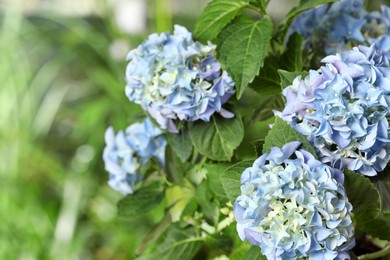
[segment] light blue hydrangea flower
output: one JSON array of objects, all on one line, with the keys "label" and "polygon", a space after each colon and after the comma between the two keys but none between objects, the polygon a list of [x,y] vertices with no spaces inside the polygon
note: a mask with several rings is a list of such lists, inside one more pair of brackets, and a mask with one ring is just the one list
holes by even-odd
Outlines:
[{"label": "light blue hydrangea flower", "polygon": [[142,106],[159,124],[162,129],[167,129],[171,132],[178,132],[173,121],[178,120],[193,121],[198,120],[209,121],[211,115],[216,112],[228,119],[235,115],[221,107],[234,93],[234,83],[228,73],[222,69],[215,57],[215,50],[216,46],[211,44],[204,45],[192,39],[192,35],[183,27],[176,25],[173,36],[169,33],[155,34],[150,35],[146,41],[128,54],[129,63],[127,67],[126,76],[127,83],[126,94],[130,100]]},{"label": "light blue hydrangea flower", "polygon": [[241,177],[241,194],[236,200],[234,206],[234,212],[237,223],[237,231],[242,240],[248,239],[254,245],[261,247],[261,252],[269,259],[295,259],[305,257],[312,259],[349,259],[347,251],[351,249],[355,243],[353,236],[354,232],[351,217],[352,206],[348,201],[343,185],[344,177],[341,171],[332,168],[315,159],[308,151],[296,149],[302,144],[298,142],[291,142],[280,148],[272,148],[270,153],[262,155],[254,162],[252,167],[246,168]]},{"label": "light blue hydrangea flower", "polygon": [[161,130],[153,126],[152,122],[148,119],[145,119],[143,123],[136,123],[129,126],[125,132],[119,131],[116,136],[113,129],[111,126],[106,131],[105,136],[106,146],[103,153],[103,159],[105,164],[105,168],[109,173],[109,186],[125,195],[130,194],[134,192],[134,185],[142,179],[140,168],[141,166],[146,164],[154,156],[160,164],[164,166],[165,162],[165,149],[167,142],[163,136]]},{"label": "light blue hydrangea flower", "polygon": [[319,154],[320,160],[340,169],[347,168],[363,175],[373,176],[384,169],[390,159],[390,146],[388,117],[390,116],[389,108],[390,102],[390,68],[389,61],[382,53],[375,50],[375,44],[370,47],[360,46],[344,52],[339,55],[329,56],[323,59],[326,64],[317,71],[311,70],[306,78],[302,79],[299,77],[294,80],[293,84],[285,89],[286,103],[284,111],[276,113],[301,133],[308,136],[308,140],[312,142]]},{"label": "light blue hydrangea flower", "polygon": [[367,23],[366,17],[368,14],[364,9],[364,5],[363,0],[342,0],[330,5],[321,5],[301,14],[294,22],[289,30],[288,35],[297,32],[304,37],[304,48],[309,49],[319,49],[324,50],[326,54],[333,54],[345,48],[346,44],[353,42],[363,43],[365,42],[363,26]]}]

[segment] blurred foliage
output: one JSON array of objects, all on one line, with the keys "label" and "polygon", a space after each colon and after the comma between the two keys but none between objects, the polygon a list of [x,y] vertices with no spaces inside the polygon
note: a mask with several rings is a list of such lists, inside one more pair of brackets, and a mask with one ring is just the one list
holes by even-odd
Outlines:
[{"label": "blurred foliage", "polygon": [[[3,9],[1,18],[0,57],[0,79],[2,83],[0,90],[0,211],[0,259],[132,259],[138,243],[152,225],[162,217],[162,207],[152,211],[140,222],[118,223],[116,216],[116,203],[123,196],[106,185],[107,178],[101,158],[104,142],[103,137],[106,126],[113,125],[115,129],[124,128],[144,115],[139,107],[129,102],[124,94],[125,53],[120,61],[113,59],[114,43],[118,41],[127,44],[129,49],[143,41],[144,35],[129,37],[121,34],[113,23],[109,11],[101,17],[77,18],[53,16],[48,13],[26,17],[12,5]],[[170,20],[164,24],[169,26]]]}]

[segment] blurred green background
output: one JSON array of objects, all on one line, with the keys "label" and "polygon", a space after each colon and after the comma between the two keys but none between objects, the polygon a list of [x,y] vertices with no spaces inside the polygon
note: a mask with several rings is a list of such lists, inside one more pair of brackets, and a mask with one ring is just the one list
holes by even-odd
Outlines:
[{"label": "blurred green background", "polygon": [[144,114],[139,108],[129,102],[124,93],[126,63],[125,58],[128,51],[141,43],[146,35],[152,32],[170,30],[173,22],[185,25],[192,30],[196,17],[205,5],[205,1],[183,1],[177,5],[169,0],[146,1],[140,0],[112,1],[86,0],[60,1],[9,0],[0,2],[1,13],[0,62],[0,259],[132,259],[135,248],[154,220],[154,215],[135,224],[120,222],[116,217],[116,203],[123,196],[107,187],[107,176],[101,158],[104,142],[103,137],[105,129],[111,124],[117,129],[124,128]]}]

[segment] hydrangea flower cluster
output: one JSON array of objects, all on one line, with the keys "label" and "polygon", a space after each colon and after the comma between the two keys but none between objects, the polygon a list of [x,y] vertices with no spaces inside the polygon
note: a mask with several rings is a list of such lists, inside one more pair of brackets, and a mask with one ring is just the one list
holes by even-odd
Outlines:
[{"label": "hydrangea flower cluster", "polygon": [[343,49],[347,43],[352,41],[363,42],[365,40],[362,33],[362,29],[366,22],[365,17],[367,13],[364,9],[364,4],[362,0],[342,0],[330,5],[321,5],[302,14],[296,19],[289,30],[289,34],[296,32],[300,33],[304,38],[304,48],[309,48],[311,49],[315,47],[324,50],[326,54],[333,54]]},{"label": "hydrangea flower cluster", "polygon": [[237,231],[242,240],[248,239],[252,244],[261,247],[261,252],[269,259],[294,259],[304,257],[311,259],[344,259],[349,257],[347,251],[353,247],[355,242],[353,237],[354,231],[351,218],[352,207],[347,198],[343,186],[344,178],[342,172],[326,165],[317,160],[308,151],[296,149],[302,144],[298,142],[292,142],[284,145],[282,149],[273,147],[269,154],[264,154],[255,161],[252,167],[247,168],[241,175],[241,194],[236,200],[234,206],[234,212],[237,222]]},{"label": "hydrangea flower cluster", "polygon": [[359,44],[371,44],[378,41],[377,47],[385,50],[386,55],[390,56],[390,9],[386,6],[382,6],[381,12],[367,12],[364,8],[364,4],[363,0],[342,0],[330,5],[321,5],[302,14],[294,21],[289,31],[289,35],[296,31],[304,37],[304,48],[309,49],[318,48],[325,51],[326,54],[334,54],[346,48],[349,43]]},{"label": "hydrangea flower cluster", "polygon": [[347,168],[367,176],[373,176],[384,169],[390,158],[390,143],[388,125],[390,97],[390,67],[388,59],[372,45],[371,47],[360,46],[336,55],[326,57],[322,61],[327,63],[317,71],[311,70],[306,78],[302,79],[299,77],[294,80],[293,84],[285,89],[286,103],[284,110],[276,113],[301,133],[308,136],[308,140],[316,147],[322,162],[327,163],[334,167],[342,169]]},{"label": "hydrangea flower cluster", "polygon": [[365,37],[370,44],[376,43],[376,48],[383,51],[387,58],[390,58],[390,7],[383,5],[381,7],[381,12],[375,12],[369,13],[366,17],[367,22],[363,29],[364,34],[365,32]]},{"label": "hydrangea flower cluster", "polygon": [[234,93],[234,83],[226,71],[222,71],[220,63],[215,58],[216,46],[211,44],[204,45],[192,39],[192,34],[183,27],[176,25],[174,29],[174,34],[166,33],[150,35],[146,41],[135,49],[129,52],[127,57],[130,61],[127,67],[126,76],[127,83],[126,94],[130,100],[142,106],[159,124],[162,129],[167,129],[171,132],[178,132],[173,120],[180,120],[193,121],[198,120],[209,121],[212,114],[217,112],[227,119],[235,115],[221,107]]},{"label": "hydrangea flower cluster", "polygon": [[134,185],[142,179],[140,168],[141,166],[146,164],[154,156],[163,167],[165,163],[165,149],[167,142],[163,136],[161,130],[153,126],[152,122],[148,119],[145,119],[143,123],[136,123],[129,126],[125,132],[119,131],[116,136],[113,129],[111,126],[106,131],[105,136],[106,146],[103,153],[103,159],[105,164],[105,168],[109,173],[109,186],[125,195],[130,194],[134,192]]}]

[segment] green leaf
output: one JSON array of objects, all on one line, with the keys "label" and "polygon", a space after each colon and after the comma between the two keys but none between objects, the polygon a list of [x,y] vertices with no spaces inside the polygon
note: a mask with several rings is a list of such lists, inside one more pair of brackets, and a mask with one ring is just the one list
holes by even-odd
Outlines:
[{"label": "green leaf", "polygon": [[171,219],[170,214],[165,214],[164,218],[158,223],[152,227],[151,226],[150,230],[144,237],[138,246],[136,250],[136,255],[140,255],[144,252],[146,248],[160,238],[160,237],[167,229],[171,224]]},{"label": "green leaf", "polygon": [[388,213],[390,213],[390,173],[388,169],[386,168],[383,172],[379,173],[378,174],[378,175],[372,178],[371,179],[379,193],[381,204],[381,212]]},{"label": "green leaf", "polygon": [[179,185],[175,185],[170,187],[166,190],[166,201],[169,207],[169,211],[171,215],[172,221],[172,222],[176,222],[180,220],[181,217],[183,212],[195,194],[195,190],[194,187],[188,180],[184,179],[184,180],[179,187]]},{"label": "green leaf", "polygon": [[[306,75],[306,72],[299,72],[302,71],[302,47],[303,39],[298,33],[294,33],[290,38],[285,51],[281,57],[276,56],[272,55],[267,56],[264,62],[264,67],[260,71],[259,75],[254,78],[253,82],[248,86],[257,92],[264,95],[271,95],[280,94],[282,89],[289,85],[296,76],[301,75]],[[282,83],[283,88],[281,88],[281,79]],[[292,71],[294,72],[287,72]]]},{"label": "green leaf", "polygon": [[292,85],[295,78],[299,76],[302,76],[302,79],[308,75],[308,73],[304,71],[305,72],[290,72],[283,70],[278,70],[279,76],[280,76],[281,84],[282,89]]},{"label": "green leaf", "polygon": [[248,259],[244,257],[246,256],[246,255],[251,246],[249,243],[243,243],[238,246],[236,246],[235,245],[234,250],[229,256],[229,260],[239,260]]},{"label": "green leaf", "polygon": [[192,150],[192,144],[188,132],[185,128],[182,128],[178,134],[170,133],[167,134],[167,138],[168,142],[172,148],[173,150],[180,159],[183,163],[184,162],[190,157]]},{"label": "green leaf", "polygon": [[265,57],[264,66],[260,71],[259,75],[255,77],[253,81],[248,86],[260,94],[267,95],[272,95],[281,93],[280,80],[278,72],[279,67],[280,67],[278,58],[272,55]]},{"label": "green leaf", "polygon": [[237,148],[243,139],[244,131],[243,125],[241,117],[237,111],[234,111],[235,117],[231,119],[222,118],[220,115],[214,114],[211,118],[210,122],[207,123],[200,121],[194,123],[190,130],[190,136],[193,144],[197,151],[198,151],[203,155],[213,160],[220,161],[227,161],[232,158],[234,149]]},{"label": "green leaf", "polygon": [[206,177],[207,173],[207,169],[204,168],[202,164],[196,164],[193,168],[188,171],[186,175],[187,179],[189,180],[196,186],[200,185],[204,180]]},{"label": "green leaf", "polygon": [[374,184],[379,193],[380,197],[381,205],[381,212],[388,213],[390,213],[390,185],[388,181],[382,180],[380,181],[378,181],[374,182]]},{"label": "green leaf", "polygon": [[197,236],[194,228],[181,229],[177,226],[173,225],[168,231],[164,240],[148,255],[138,258],[138,260],[152,260],[157,259],[161,260],[182,259],[192,259],[200,249],[203,243],[204,238]]},{"label": "green leaf", "polygon": [[203,182],[201,185],[197,186],[196,190],[195,199],[201,207],[202,211],[207,219],[210,220],[211,225],[215,225],[218,223],[219,213],[219,209],[218,205],[214,202],[212,200],[212,194],[210,190],[209,190],[206,182]]},{"label": "green leaf", "polygon": [[228,0],[215,0],[208,3],[195,26],[194,33],[194,37],[202,41],[212,40],[217,36],[224,27],[230,23],[242,8],[248,5],[248,1]]},{"label": "green leaf", "polygon": [[[244,139],[237,150],[236,155],[239,160],[252,159],[257,158],[256,150],[254,150],[254,143],[258,140],[264,140],[270,130],[270,124],[274,123],[275,119],[276,118],[272,117],[266,120],[258,121],[254,119],[249,120],[253,122],[247,122],[246,125]],[[259,153],[262,154],[262,148]]]},{"label": "green leaf", "polygon": [[229,72],[236,84],[236,93],[238,98],[241,97],[247,85],[252,82],[256,75],[258,75],[261,67],[268,52],[269,47],[272,34],[272,23],[269,17],[266,16],[261,19],[256,21],[248,18],[242,18],[237,20],[220,33],[218,40],[219,50],[218,48],[219,60],[225,69]]},{"label": "green leaf", "polygon": [[255,141],[254,140],[253,145],[257,156],[261,156],[262,154],[263,147],[264,145],[264,139],[260,139]]},{"label": "green leaf", "polygon": [[390,240],[390,216],[387,214],[382,214],[375,216],[371,210],[364,210],[359,212],[359,214],[355,215],[355,219],[357,224],[357,228],[361,229],[362,230],[368,234],[374,237],[385,240]]},{"label": "green leaf", "polygon": [[230,201],[235,201],[235,200],[241,193],[240,188],[241,184],[240,179],[243,171],[247,168],[252,166],[253,162],[253,160],[247,160],[239,163],[230,167],[222,174],[220,178],[221,180],[222,186],[227,197]]},{"label": "green leaf", "polygon": [[272,128],[269,132],[265,139],[263,147],[263,153],[269,153],[272,147],[282,147],[286,144],[293,141],[298,141],[302,143],[301,148],[309,152],[317,159],[317,155],[315,150],[309,142],[306,137],[295,130],[287,123],[282,119],[276,116],[275,122]]},{"label": "green leaf", "polygon": [[129,194],[118,202],[118,216],[127,220],[131,220],[139,217],[144,215],[157,206],[163,200],[164,194],[161,183],[155,183],[151,185],[141,189],[137,191],[133,194]]},{"label": "green leaf", "polygon": [[308,0],[306,1],[301,1],[300,5],[290,10],[290,11],[284,19],[280,24],[277,31],[278,32],[277,37],[281,41],[279,42],[284,43],[284,39],[288,30],[288,29],[292,23],[298,15],[321,4],[334,2],[337,0]]},{"label": "green leaf", "polygon": [[302,51],[303,37],[297,33],[293,33],[289,38],[286,49],[282,56],[281,57],[281,67],[286,70],[289,71],[297,72],[298,71],[302,71],[303,62],[302,61]]},{"label": "green leaf", "polygon": [[379,214],[380,208],[380,203],[379,196],[378,192],[368,178],[365,177],[355,172],[348,170],[344,170],[345,179],[344,184],[347,195],[349,200],[353,207],[353,211],[356,215],[359,211],[366,210],[370,210],[374,214]]},{"label": "green leaf", "polygon": [[224,171],[229,167],[227,164],[204,164],[203,166],[207,171],[207,179],[208,189],[213,193],[215,198],[222,204],[226,203],[227,201],[226,195],[224,190],[222,186],[221,176]]},{"label": "green leaf", "polygon": [[390,238],[390,220],[388,215],[381,213],[380,206],[380,199],[378,191],[368,178],[349,170],[344,170],[345,180],[344,184],[347,195],[350,202],[353,206],[353,211],[357,225],[355,226],[359,229],[377,238],[389,240]]},{"label": "green leaf", "polygon": [[275,115],[273,111],[278,110],[276,111],[281,111],[283,110],[285,106],[285,102],[281,93],[277,93],[279,94],[272,95],[267,98],[261,104],[259,101],[259,106],[255,109],[252,118],[253,121],[263,121],[267,119],[271,118]]},{"label": "green leaf", "polygon": [[193,217],[195,213],[198,209],[198,204],[195,200],[194,197],[192,200],[188,202],[188,203],[184,209],[181,214],[181,219],[185,219],[184,218],[189,216]]},{"label": "green leaf", "polygon": [[244,259],[259,260],[266,260],[267,258],[261,254],[261,249],[257,246],[251,246],[251,247],[246,254],[244,258]]}]

